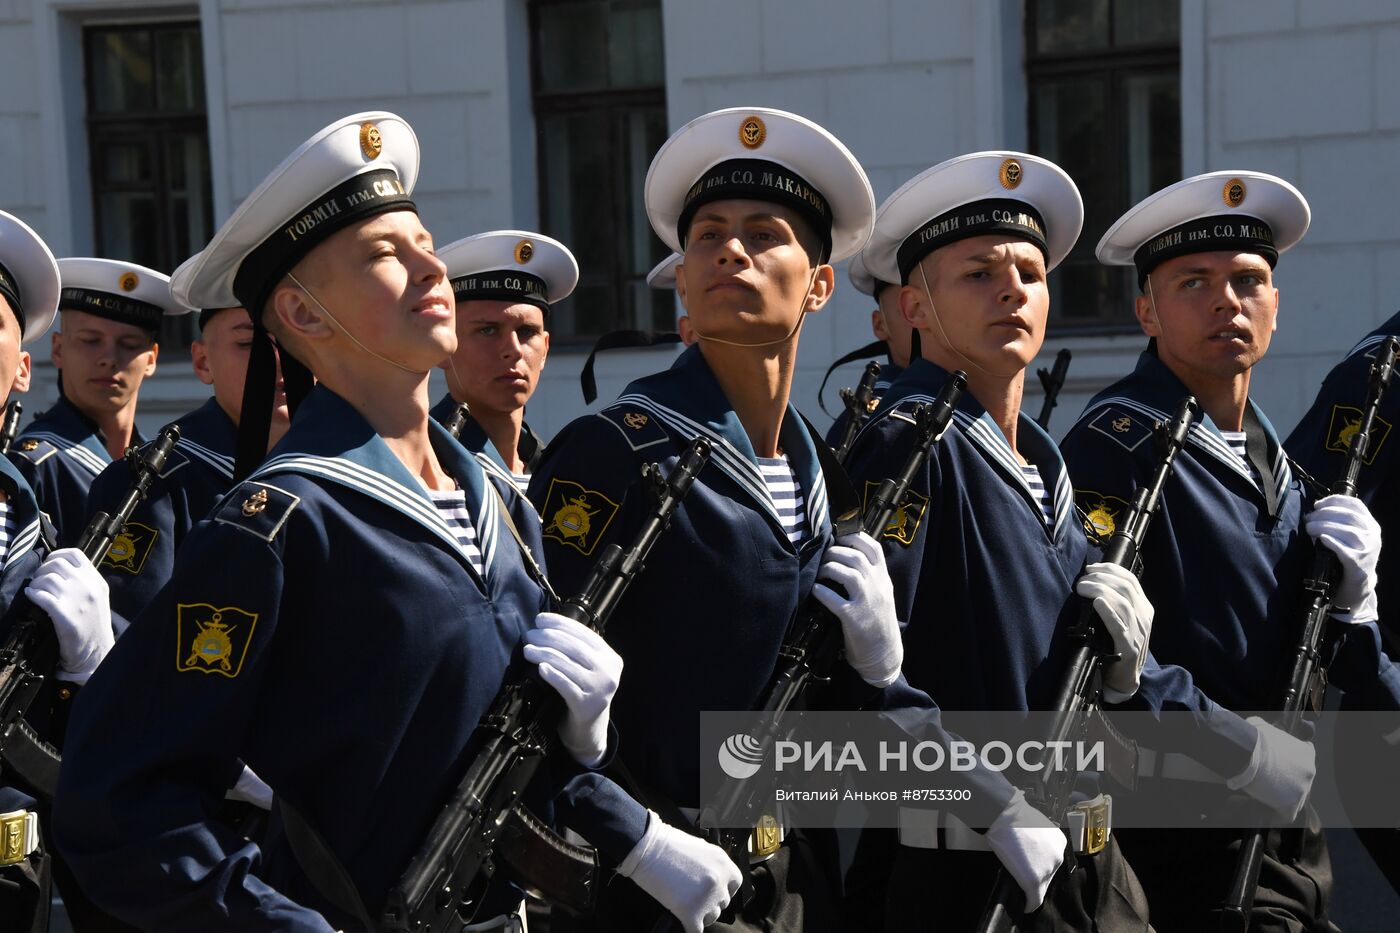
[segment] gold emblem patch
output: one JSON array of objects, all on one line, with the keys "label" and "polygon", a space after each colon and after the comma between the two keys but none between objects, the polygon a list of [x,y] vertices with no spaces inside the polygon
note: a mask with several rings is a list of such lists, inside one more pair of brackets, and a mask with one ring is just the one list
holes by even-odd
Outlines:
[{"label": "gold emblem patch", "polygon": [[245,660],[258,615],[236,607],[216,607],[207,603],[181,604],[177,604],[177,670],[216,674],[231,678],[238,676]]},{"label": "gold emblem patch", "polygon": [[1114,496],[1106,496],[1091,490],[1076,490],[1075,495],[1085,512],[1085,529],[1091,536],[1099,538],[1108,538],[1115,532],[1118,519],[1129,503],[1125,500]]},{"label": "gold emblem patch", "polygon": [[591,554],[620,508],[619,504],[601,493],[588,489],[577,483],[556,478],[551,480],[542,515],[547,516],[543,536],[574,548],[587,557]]},{"label": "gold emblem patch", "polygon": [[644,427],[648,423],[649,419],[647,415],[635,412],[627,413],[623,418],[624,423],[629,429],[638,430]]},{"label": "gold emblem patch", "polygon": [[[928,507],[929,498],[909,489],[905,502],[895,510],[882,532],[882,537],[893,539],[906,546],[911,545]],[[880,482],[866,481],[864,490],[863,507],[867,507],[871,495],[879,489]]]},{"label": "gold emblem patch", "polygon": [[1222,198],[1225,204],[1232,208],[1239,207],[1245,199],[1246,189],[1244,182],[1238,178],[1231,178],[1225,184],[1222,191]]},{"label": "gold emblem patch", "polygon": [[37,439],[30,438],[21,442],[19,446],[20,450],[25,451],[33,451],[39,447],[40,443]]},{"label": "gold emblem patch", "polygon": [[158,530],[138,522],[127,522],[113,541],[106,554],[99,564],[99,568],[110,568],[123,571],[133,575],[140,574],[158,536]]},{"label": "gold emblem patch", "polygon": [[260,489],[242,503],[241,510],[244,516],[251,517],[261,513],[265,510],[268,502],[268,495],[266,490]]},{"label": "gold emblem patch", "polygon": [[1130,430],[1132,423],[1130,418],[1125,416],[1115,419],[1111,424],[1112,429],[1118,433],[1126,433]]},{"label": "gold emblem patch", "polygon": [[374,122],[366,122],[360,126],[359,140],[362,151],[365,157],[370,160],[377,158],[382,151],[382,134]]},{"label": "gold emblem patch", "polygon": [[514,252],[514,257],[517,263],[523,265],[528,263],[533,256],[535,250],[531,241],[527,240],[522,240],[517,243]]},{"label": "gold emblem patch", "polygon": [[1001,186],[1008,190],[1015,189],[1020,184],[1023,177],[1023,168],[1017,159],[1007,158],[1002,163],[999,170],[999,178]]},{"label": "gold emblem patch", "polygon": [[[1342,405],[1334,405],[1328,431],[1326,449],[1344,454],[1348,451],[1352,438],[1360,429],[1363,413],[1361,409]],[[1373,425],[1372,432],[1363,461],[1367,466],[1372,464],[1392,429],[1392,424],[1384,419],[1377,416]]]},{"label": "gold emblem patch", "polygon": [[119,288],[124,292],[130,292],[134,290],[139,283],[139,278],[136,273],[129,271],[121,275],[118,281]]},{"label": "gold emblem patch", "polygon": [[766,138],[766,126],[761,118],[755,115],[747,118],[741,123],[739,131],[739,140],[744,147],[751,150],[759,148]]}]

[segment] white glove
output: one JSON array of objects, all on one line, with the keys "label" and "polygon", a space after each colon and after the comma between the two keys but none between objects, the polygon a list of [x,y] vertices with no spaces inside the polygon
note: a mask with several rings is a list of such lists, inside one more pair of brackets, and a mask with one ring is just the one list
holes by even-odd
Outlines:
[{"label": "white glove", "polygon": [[536,664],[541,678],[562,696],[567,707],[567,714],[559,728],[560,739],[573,756],[587,768],[600,763],[607,749],[610,704],[619,684],[623,660],[600,636],[585,625],[557,613],[543,612],[536,616],[536,628],[526,633],[523,653],[526,660]]},{"label": "white glove", "polygon": [[1250,763],[1243,772],[1226,782],[1230,790],[1241,790],[1291,821],[1297,817],[1307,799],[1316,771],[1315,750],[1311,743],[1299,739],[1254,715],[1246,720],[1257,728],[1257,736]]},{"label": "white glove", "polygon": [[1023,793],[1019,790],[986,832],[987,841],[1002,865],[1022,889],[1026,900],[1026,912],[1032,912],[1040,907],[1053,877],[1064,860],[1067,848],[1067,838],[1064,832],[1026,800]]},{"label": "white glove", "polygon": [[270,811],[272,806],[274,791],[253,772],[250,768],[245,765],[233,787],[226,792],[225,799],[246,802],[262,809]]},{"label": "white glove", "polygon": [[617,873],[629,878],[677,918],[687,933],[700,933],[707,926],[715,922],[741,885],[743,878],[733,860],[719,847],[665,823],[655,812],[650,811],[646,832],[617,869]]},{"label": "white glove", "polygon": [[841,622],[846,659],[868,684],[885,688],[897,678],[902,666],[904,647],[895,611],[893,585],[888,572],[882,548],[876,540],[863,531],[838,537],[826,551],[817,578],[831,581],[841,586],[849,596],[844,598],[834,590],[819,583],[811,591],[819,603],[833,613]]},{"label": "white glove", "polygon": [[1123,566],[1106,562],[1089,564],[1075,585],[1076,594],[1092,601],[1093,607],[1111,638],[1119,659],[1106,665],[1103,678],[1105,700],[1114,703],[1122,702],[1137,693],[1149,643],[1154,611],[1135,575]]},{"label": "white glove", "polygon": [[1338,619],[1348,622],[1369,622],[1378,618],[1375,590],[1377,565],[1381,544],[1381,528],[1363,502],[1359,498],[1333,494],[1318,500],[1314,508],[1303,520],[1307,533],[1337,556],[1341,566],[1341,577],[1334,596],[1334,606],[1350,611],[1334,613]]},{"label": "white glove", "polygon": [[91,562],[76,548],[63,548],[52,553],[43,561],[24,594],[52,620],[59,644],[58,679],[84,685],[113,645],[114,637],[110,617],[108,584]]}]

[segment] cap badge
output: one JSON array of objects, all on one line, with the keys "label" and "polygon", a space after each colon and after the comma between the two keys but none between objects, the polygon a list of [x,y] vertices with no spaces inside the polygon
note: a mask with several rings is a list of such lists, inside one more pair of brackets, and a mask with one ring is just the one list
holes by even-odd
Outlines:
[{"label": "cap badge", "polygon": [[1001,186],[1008,190],[1015,189],[1021,182],[1023,175],[1022,165],[1016,159],[1008,158],[1001,163],[999,171],[999,178]]},{"label": "cap badge", "polygon": [[119,288],[124,292],[131,292],[138,286],[139,279],[136,273],[128,271],[120,276],[118,283]]},{"label": "cap badge", "polygon": [[256,515],[262,512],[266,509],[269,497],[266,491],[260,489],[248,498],[242,503],[241,510],[244,516],[251,517]]},{"label": "cap badge", "polygon": [[766,127],[762,119],[755,115],[747,118],[742,122],[739,131],[739,140],[744,147],[751,150],[759,148],[766,139]]},{"label": "cap badge", "polygon": [[1244,182],[1238,178],[1232,178],[1226,182],[1222,192],[1223,201],[1228,207],[1235,208],[1240,206],[1245,199],[1246,189]]},{"label": "cap badge", "polygon": [[378,157],[382,151],[383,145],[382,135],[376,124],[367,121],[360,126],[359,140],[362,151],[366,159],[372,160]]},{"label": "cap badge", "polygon": [[531,241],[527,240],[522,240],[517,243],[514,252],[514,257],[517,263],[522,265],[526,264],[530,261],[534,254],[535,249]]}]

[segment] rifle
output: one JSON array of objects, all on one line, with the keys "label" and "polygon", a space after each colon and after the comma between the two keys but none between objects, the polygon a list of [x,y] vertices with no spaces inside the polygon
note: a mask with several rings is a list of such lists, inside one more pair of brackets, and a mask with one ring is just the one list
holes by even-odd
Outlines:
[{"label": "rifle", "polygon": [[1063,386],[1072,356],[1071,350],[1067,348],[1059,350],[1052,371],[1042,367],[1036,371],[1045,393],[1041,411],[1036,420],[1040,427],[1047,430],[1053,409],[1056,407],[1059,393]]},{"label": "rifle", "polygon": [[840,442],[834,451],[837,462],[844,463],[859,430],[877,407],[878,401],[874,396],[874,387],[881,367],[876,361],[869,361],[856,388],[842,388],[839,394],[843,402],[848,419]]},{"label": "rifle", "polygon": [[[24,718],[58,659],[58,644],[50,619],[21,594],[11,608],[12,622],[4,641],[0,643],[0,767],[13,773],[40,794],[51,799],[55,790],[61,757],[56,748],[39,738]],[[94,565],[103,558],[139,503],[145,499],[179,438],[179,427],[171,424],[144,448],[129,447],[124,456],[133,473],[133,482],[114,513],[99,512],[92,516],[77,546]]]},{"label": "rifle", "polygon": [[[809,595],[779,651],[778,664],[755,708],[762,712],[760,732],[753,736],[756,756],[766,757],[783,733],[786,715],[800,704],[811,687],[828,680],[842,646],[841,625],[824,606]],[[906,497],[908,489],[931,455],[933,448],[947,430],[966,383],[966,374],[958,370],[948,379],[934,403],[919,405],[914,412],[916,441],[899,475],[883,480],[857,523],[854,516],[843,517],[836,530],[838,534],[859,530],[878,538]],[[749,831],[732,828],[752,821],[758,789],[747,782],[726,778],[713,802],[707,804],[697,819],[697,825],[708,830],[709,840],[725,850],[740,870],[745,882],[726,914],[752,897],[747,842]],[[668,925],[669,918],[663,918],[662,925]]]},{"label": "rifle", "polygon": [[[1087,716],[1100,706],[1103,662],[1114,658],[1112,644],[1089,600],[1083,600],[1077,621],[1067,632],[1074,647],[1053,708],[1056,714],[1049,736],[1049,741],[1073,741],[1087,726]],[[1115,528],[1102,559],[1141,574],[1140,547],[1160,502],[1162,490],[1173,469],[1174,461],[1199,410],[1196,400],[1189,396],[1181,400],[1170,422],[1158,422],[1155,429],[1160,456],[1151,482],[1137,489],[1134,499]],[[980,933],[1008,933],[1017,929],[1017,917],[1024,913],[1024,897],[1014,879],[1003,869],[999,869],[996,884],[979,924]],[[1056,769],[1053,758],[1049,758],[1027,797],[1057,823],[1063,825],[1077,773],[1070,769]]]},{"label": "rifle", "polygon": [[[1311,569],[1303,584],[1304,604],[1292,667],[1282,697],[1277,727],[1295,734],[1306,711],[1320,708],[1321,695],[1325,686],[1325,669],[1321,663],[1321,646],[1341,569],[1337,557],[1319,542],[1315,544]],[[1380,347],[1370,368],[1368,394],[1359,428],[1348,444],[1343,472],[1329,492],[1353,497],[1380,403],[1394,372],[1400,339],[1392,336]],[[1257,889],[1266,834],[1261,828],[1249,831],[1242,841],[1235,874],[1223,904],[1216,910],[1222,931],[1246,931]]]},{"label": "rifle", "polygon": [[[524,844],[523,834],[537,833],[543,826],[518,804],[526,788],[557,740],[554,728],[563,711],[563,700],[539,678],[532,666],[526,675],[505,683],[478,727],[482,747],[410,864],[388,896],[380,920],[380,929],[394,933],[456,933],[476,912],[500,860],[521,869],[511,858],[512,848]],[[580,594],[565,602],[559,612],[602,633],[609,618],[708,459],[712,445],[704,438],[693,439],[666,478],[654,462],[643,467],[643,480],[656,501],[628,548],[613,544],[604,550]],[[596,861],[591,862],[593,874],[574,885],[573,902],[564,901],[559,905],[580,913],[590,907],[596,891]]]},{"label": "rifle", "polygon": [[470,412],[469,405],[463,401],[454,411],[452,417],[443,425],[448,433],[455,439],[460,439],[460,434],[467,420],[470,416]]},{"label": "rifle", "polygon": [[23,407],[22,403],[16,399],[5,405],[3,423],[0,427],[0,454],[8,454],[18,433]]}]

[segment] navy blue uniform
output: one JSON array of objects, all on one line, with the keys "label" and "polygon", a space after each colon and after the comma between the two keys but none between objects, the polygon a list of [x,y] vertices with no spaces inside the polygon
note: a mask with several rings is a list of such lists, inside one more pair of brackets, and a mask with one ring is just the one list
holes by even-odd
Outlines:
[{"label": "navy blue uniform", "polygon": [[[47,513],[55,526],[60,548],[75,545],[81,536],[90,515],[87,498],[91,484],[111,460],[105,442],[95,423],[63,396],[52,407],[36,416],[15,441],[9,455],[33,490],[41,510]],[[145,441],[135,431],[131,443],[139,445]]]},{"label": "navy blue uniform", "polygon": [[[171,576],[176,555],[190,529],[211,511],[233,484],[233,457],[236,427],[214,398],[175,421],[181,429],[180,440],[147,498],[140,503],[99,565],[110,591],[114,627],[123,632],[127,621],[136,618]],[[123,460],[109,464],[93,482],[87,499],[90,512],[114,510],[131,486],[132,472]]]},{"label": "navy blue uniform", "polygon": [[[459,442],[477,456],[485,468],[508,478],[512,477],[510,470],[484,430],[474,418],[468,415],[465,419],[458,437]],[[538,435],[526,423],[522,423],[520,436],[517,443],[517,455],[524,464],[526,474],[532,473],[542,457],[545,446]],[[430,416],[442,424],[450,423],[460,405],[448,393],[430,409]]]},{"label": "navy blue uniform", "polygon": [[[1233,710],[1267,710],[1278,705],[1295,645],[1304,578],[1315,546],[1300,524],[1313,501],[1264,413],[1250,401],[1253,430],[1263,434],[1265,469],[1257,482],[1205,414],[1193,425],[1141,549],[1143,587],[1157,614],[1150,645],[1156,661],[1186,669],[1209,700]],[[1152,424],[1168,418],[1188,389],[1148,347],[1133,373],[1096,395],[1061,444],[1074,478],[1079,503],[1099,531],[1110,532],[1138,485],[1147,482],[1159,454],[1152,439]],[[1118,836],[1159,910],[1152,919],[1159,929],[1191,929],[1223,894],[1234,866],[1236,831],[1219,829],[1196,832],[1124,832]],[[1270,834],[1255,913],[1303,918],[1324,916],[1331,885],[1330,866],[1315,815],[1307,808],[1296,829]],[[1400,699],[1400,676],[1381,650],[1378,628],[1373,624],[1332,627],[1330,678],[1357,701],[1393,710]],[[1134,702],[1161,709],[1171,705],[1154,687],[1150,672]],[[1239,774],[1249,761],[1247,743],[1231,765],[1209,762],[1219,774]]]},{"label": "navy blue uniform", "polygon": [[[873,389],[872,399],[877,402],[881,400],[889,389],[891,385],[903,373],[904,369],[890,363],[881,364],[881,369],[874,384]],[[849,408],[843,407],[826,434],[826,441],[833,449],[837,448],[843,439],[846,428],[852,418]]]},{"label": "navy blue uniform", "polygon": [[[478,747],[471,736],[545,599],[500,515],[501,501],[475,459],[430,422],[437,457],[464,490],[485,566],[478,576],[423,488],[351,406],[325,388],[316,388],[301,406],[292,429],[260,468],[191,531],[181,547],[170,582],[123,637],[85,689],[71,724],[55,817],[58,841],[89,893],[111,911],[146,930],[328,930],[318,910],[343,927],[345,918],[316,894],[280,840],[263,851],[209,818],[243,760],[318,829],[373,911],[402,871]],[[612,859],[624,856],[644,827],[613,822]],[[579,792],[579,806],[591,807],[605,791],[589,785]]]}]

